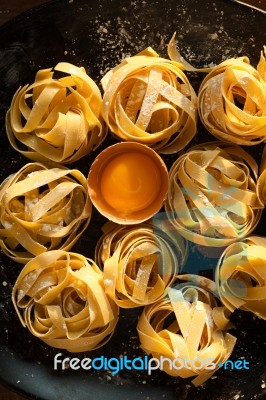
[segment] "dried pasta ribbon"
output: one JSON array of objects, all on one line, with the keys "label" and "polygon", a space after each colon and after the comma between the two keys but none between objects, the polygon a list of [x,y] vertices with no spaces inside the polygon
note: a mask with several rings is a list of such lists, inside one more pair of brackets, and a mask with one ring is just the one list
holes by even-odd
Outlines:
[{"label": "dried pasta ribbon", "polygon": [[176,32],[174,32],[174,33],[168,44],[167,48],[167,52],[170,59],[171,60],[179,63],[183,65],[183,67],[186,71],[193,72],[208,72],[213,68],[209,67],[201,68],[197,68],[192,65],[186,60],[184,58],[180,53],[177,48],[176,41]]},{"label": "dried pasta ribbon", "polygon": [[13,304],[23,326],[28,328],[31,333],[42,340],[48,345],[56,348],[65,349],[71,352],[81,352],[95,349],[101,347],[111,338],[118,319],[118,308],[114,302],[108,298],[104,291],[102,272],[94,262],[79,254],[58,250],[53,250],[42,254],[29,261],[22,270],[13,288],[12,297]]},{"label": "dried pasta ribbon", "polygon": [[198,98],[198,109],[200,118],[208,131],[216,137],[227,142],[242,145],[256,145],[266,140],[266,133],[265,129],[266,123],[266,66],[265,57],[262,52],[260,61],[256,69],[250,65],[249,59],[246,57],[233,58],[225,61],[213,68],[203,81],[200,86]]},{"label": "dried pasta ribbon", "polygon": [[218,292],[223,303],[231,312],[238,308],[243,310],[252,312],[261,318],[266,319],[266,238],[252,236],[241,242],[235,243],[227,247],[221,256],[217,265],[216,274],[216,280]]},{"label": "dried pasta ribbon", "polygon": [[263,46],[263,50],[261,52],[259,63],[258,62],[257,69],[258,71],[263,80],[266,82],[266,46]]},{"label": "dried pasta ribbon", "polygon": [[75,169],[71,170],[61,166],[49,167],[39,163],[28,163],[16,173],[8,177],[0,186],[0,244],[4,253],[15,261],[25,264],[32,258],[46,251],[58,249],[69,250],[88,226],[90,219],[92,206],[88,195],[86,179],[82,173]]},{"label": "dried pasta ribbon", "polygon": [[257,191],[258,196],[262,204],[265,205],[266,203],[266,169],[264,169],[262,173],[260,175],[258,180]]},{"label": "dried pasta ribbon", "polygon": [[[189,367],[180,363],[179,368],[171,368],[168,362],[164,362],[161,368],[167,374],[184,378],[195,377],[191,382],[196,386],[200,385],[210,378],[230,356],[237,339],[226,331],[230,326],[228,309],[218,305],[213,293],[208,287],[213,288],[214,282],[198,276],[182,275],[177,278],[186,281],[169,288],[165,297],[153,304],[146,306],[139,319],[137,327],[142,349],[147,353],[158,359],[162,356],[171,360],[173,364],[174,360],[181,359],[188,362]],[[212,369],[208,368],[211,359]]]},{"label": "dried pasta ribbon", "polygon": [[[68,63],[61,62],[55,66],[54,71],[50,69],[39,70],[36,75],[34,83],[19,88],[13,97],[10,109],[7,114],[6,123],[7,135],[13,148],[31,160],[41,162],[50,160],[62,164],[72,163],[97,148],[104,139],[106,134],[106,127],[101,116],[102,100],[100,91],[96,84],[86,73],[84,67],[80,68]],[[57,79],[53,76],[56,71],[67,75]]]},{"label": "dried pasta ribbon", "polygon": [[187,248],[183,238],[178,235],[169,236],[160,230],[155,228],[151,223],[145,223],[130,227],[117,225],[108,222],[104,229],[107,230],[98,243],[95,250],[95,255],[97,262],[103,269],[105,289],[107,294],[120,306],[124,308],[130,308],[137,307],[152,303],[163,296],[166,288],[174,281],[184,262],[186,255]]},{"label": "dried pasta ribbon", "polygon": [[111,131],[118,137],[126,141],[134,141],[148,145],[160,153],[170,154],[183,149],[192,139],[196,132],[196,116],[197,97],[184,72],[182,64],[159,57],[157,53],[150,48],[148,48],[142,52],[132,57],[127,58],[103,77],[102,84],[104,90],[102,114]]},{"label": "dried pasta ribbon", "polygon": [[256,193],[256,185],[258,170],[255,160],[240,147],[227,145],[220,142],[212,142],[193,147],[186,153],[180,156],[173,164],[169,173],[170,186],[167,199],[165,204],[167,216],[170,222],[180,234],[190,241],[201,245],[222,247],[247,236],[254,230],[261,216],[263,206]]},{"label": "dried pasta ribbon", "polygon": [[265,206],[266,204],[266,147],[265,145],[261,161],[260,168],[260,173],[257,184],[257,194],[260,200],[261,204]]}]

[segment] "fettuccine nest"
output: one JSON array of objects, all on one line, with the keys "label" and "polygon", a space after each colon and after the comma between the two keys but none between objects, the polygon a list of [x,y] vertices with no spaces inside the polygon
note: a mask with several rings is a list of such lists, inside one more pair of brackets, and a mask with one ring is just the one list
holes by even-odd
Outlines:
[{"label": "fettuccine nest", "polygon": [[143,223],[134,226],[128,227],[111,224],[111,230],[109,225],[107,231],[100,240],[95,250],[95,256],[98,263],[103,269],[105,289],[107,294],[120,306],[124,308],[130,308],[142,306],[154,302],[163,296],[167,287],[175,280],[185,261],[187,249],[183,238],[177,234],[170,236],[166,233],[155,227],[150,223]]},{"label": "fettuccine nest", "polygon": [[266,319],[266,239],[258,236],[251,236],[244,241],[232,244],[224,251],[219,260],[216,271],[216,281],[219,295],[224,305],[231,311],[239,308],[243,310],[252,312],[261,318]]},{"label": "fettuccine nest", "polygon": [[196,135],[197,105],[197,97],[188,79],[184,73],[182,64],[162,58],[150,48],[148,48],[142,52],[132,57],[126,59],[103,77],[102,82],[104,91],[103,102],[103,116],[110,130],[117,137],[126,141],[134,141],[148,145],[160,153],[170,154],[183,149],[192,139]]},{"label": "fettuccine nest", "polygon": [[262,51],[259,64],[256,69],[251,66],[247,57],[241,57],[227,60],[216,66],[211,71],[205,78],[201,84],[198,97],[199,101],[199,115],[203,123],[209,132],[219,139],[236,144],[249,146],[258,144],[266,140],[266,64],[265,59],[266,47],[264,47],[264,55]]},{"label": "fettuccine nest", "polygon": [[22,263],[28,262],[31,258],[49,250],[58,249],[69,250],[74,244],[88,225],[90,221],[92,207],[88,194],[86,179],[82,173],[75,169],[71,170],[64,167],[55,166],[50,168],[40,163],[30,163],[21,168],[18,172],[8,177],[0,186],[0,244],[4,253],[15,261]]},{"label": "fettuccine nest", "polygon": [[[33,161],[46,161],[50,160],[61,164],[65,164],[74,162],[98,147],[104,139],[106,134],[106,128],[101,115],[102,100],[100,91],[96,84],[86,73],[84,68],[79,68],[71,64],[62,62],[56,65],[53,71],[49,69],[39,70],[36,75],[34,83],[18,89],[14,96],[6,118],[6,127],[9,140],[14,149]],[[58,79],[54,78],[55,71],[67,75]]]},{"label": "fettuccine nest", "polygon": [[213,246],[225,246],[235,241],[245,237],[253,231],[261,217],[263,206],[256,193],[258,170],[257,164],[253,158],[241,148],[237,146],[226,145],[221,142],[213,142],[196,146],[178,158],[173,164],[169,173],[170,185],[165,207],[170,223],[177,229],[179,233],[189,240],[200,245]]},{"label": "fettuccine nest", "polygon": [[[223,364],[230,357],[237,339],[226,331],[231,326],[228,318],[230,314],[226,308],[218,305],[213,293],[216,289],[214,282],[208,279],[194,275],[183,275],[178,278],[187,282],[176,285],[168,290],[164,298],[151,305],[146,306],[139,319],[137,327],[142,349],[147,353],[158,359],[162,356],[172,361],[174,366],[174,360],[179,358],[180,362],[176,368],[171,368],[166,360],[160,368],[170,375],[185,378],[196,376],[192,382],[196,387],[211,377],[213,373],[219,369],[219,364]],[[212,370],[208,369],[207,365],[210,358],[214,366]],[[189,366],[182,366],[181,360],[189,360]],[[196,364],[198,359],[202,365]]]},{"label": "fettuccine nest", "polygon": [[104,289],[102,273],[95,263],[79,254],[56,250],[47,252],[38,256],[27,263],[22,270],[13,288],[12,297],[13,303],[23,326],[28,328],[31,333],[42,340],[48,345],[56,348],[65,349],[71,352],[80,352],[93,350],[102,346],[111,338],[118,319],[118,308],[115,303],[106,296]]}]

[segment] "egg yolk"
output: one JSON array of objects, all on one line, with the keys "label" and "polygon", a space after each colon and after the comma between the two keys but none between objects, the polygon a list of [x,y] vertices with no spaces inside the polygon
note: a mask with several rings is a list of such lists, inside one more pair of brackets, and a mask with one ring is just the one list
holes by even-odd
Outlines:
[{"label": "egg yolk", "polygon": [[159,193],[161,180],[160,172],[154,161],[149,157],[144,154],[134,153],[124,153],[112,159],[104,168],[101,177],[101,192],[104,199],[109,205],[118,211],[127,213],[138,211],[144,209],[154,201]]}]

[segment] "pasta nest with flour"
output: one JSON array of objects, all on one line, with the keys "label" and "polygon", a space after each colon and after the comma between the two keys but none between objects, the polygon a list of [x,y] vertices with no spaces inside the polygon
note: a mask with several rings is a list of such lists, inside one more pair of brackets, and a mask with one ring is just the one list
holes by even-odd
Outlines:
[{"label": "pasta nest with flour", "polygon": [[223,303],[232,313],[235,309],[239,308],[243,310],[252,312],[261,318],[266,319],[266,239],[258,236],[252,236],[243,241],[232,244],[225,249],[219,260],[216,271],[216,281],[218,292]]},{"label": "pasta nest with flour", "polygon": [[86,179],[82,173],[75,169],[71,170],[61,166],[49,167],[39,163],[28,163],[16,173],[8,177],[0,186],[0,244],[3,252],[17,262],[24,263],[28,262],[31,258],[49,250],[57,249],[68,250],[72,247],[90,222],[92,208],[88,193]]},{"label": "pasta nest with flour", "polygon": [[124,59],[123,62],[108,72],[101,81],[104,90],[102,115],[111,131],[117,137],[126,141],[134,141],[148,145],[160,153],[170,154],[183,149],[192,139],[196,133],[197,108],[197,97],[188,79],[184,73],[182,64],[177,62],[162,58],[150,48],[148,48],[137,55]]},{"label": "pasta nest with flour", "polygon": [[[36,75],[34,83],[19,88],[13,97],[11,105],[6,117],[6,127],[9,140],[14,149],[31,160],[41,162],[50,160],[62,164],[72,163],[98,147],[106,136],[106,128],[101,115],[102,99],[100,91],[96,84],[86,73],[84,67],[80,68],[68,63],[61,62],[55,66],[54,71],[50,69],[39,70]],[[57,79],[53,76],[56,72],[67,75]]]},{"label": "pasta nest with flour", "polygon": [[166,288],[175,280],[183,265],[186,257],[187,251],[186,243],[180,235],[173,233],[171,236],[157,228],[152,223],[144,223],[128,227],[108,223],[104,228],[105,233],[99,241],[95,250],[95,257],[99,266],[102,267],[106,292],[118,305],[124,308],[130,308],[137,307],[152,303],[163,296]]},{"label": "pasta nest with flour", "polygon": [[236,144],[249,146],[258,144],[266,140],[266,64],[265,60],[266,46],[265,46],[258,64],[257,69],[251,66],[247,57],[242,57],[229,59],[214,67],[205,78],[201,84],[198,96],[198,109],[201,120],[209,132],[221,140]]},{"label": "pasta nest with flour", "polygon": [[[184,378],[195,377],[191,382],[196,386],[200,385],[212,376],[230,356],[237,339],[226,331],[232,326],[228,318],[230,314],[226,307],[219,306],[213,293],[216,291],[215,283],[206,278],[194,275],[182,275],[178,277],[181,282],[168,289],[166,296],[162,299],[145,307],[139,319],[137,327],[142,349],[158,360],[162,357],[166,359],[160,367],[163,371],[172,376],[178,376]],[[211,359],[213,364],[212,369],[208,367],[208,363]],[[168,362],[172,360],[172,367]]]},{"label": "pasta nest with flour", "polygon": [[257,187],[258,167],[256,161],[240,147],[227,145],[221,142],[212,142],[193,147],[186,153],[180,156],[173,164],[169,173],[170,182],[168,195],[165,205],[167,216],[171,224],[187,239],[200,245],[220,247],[228,245],[233,242],[245,237],[254,230],[261,217],[263,206],[257,195]]},{"label": "pasta nest with flour", "polygon": [[74,352],[93,350],[102,346],[111,338],[118,319],[119,310],[115,303],[106,296],[104,289],[102,273],[94,262],[79,254],[66,252],[61,250],[54,250],[42,254],[29,261],[24,267],[18,277],[13,288],[12,297],[13,303],[23,326],[28,328],[30,332],[50,346]]}]

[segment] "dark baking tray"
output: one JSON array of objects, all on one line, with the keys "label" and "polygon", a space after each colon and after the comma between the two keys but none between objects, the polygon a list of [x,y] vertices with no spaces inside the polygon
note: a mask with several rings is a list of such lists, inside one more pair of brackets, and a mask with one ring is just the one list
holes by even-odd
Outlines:
[{"label": "dark baking tray", "polygon": [[[4,118],[14,92],[19,86],[32,81],[37,70],[54,66],[60,61],[67,61],[85,68],[98,84],[103,73],[115,65],[127,55],[132,55],[149,45],[162,55],[166,56],[166,45],[176,30],[180,53],[196,66],[201,67],[231,57],[245,55],[249,56],[252,64],[256,66],[262,46],[266,43],[265,27],[266,23],[265,13],[224,0],[160,0],[156,1],[88,0],[58,0],[24,13],[0,28],[0,146],[2,166],[0,173],[1,181],[11,173],[16,171],[28,161],[15,152],[8,143],[5,132]],[[0,376],[3,383],[11,386],[14,390],[34,398],[49,400],[65,399],[92,400],[98,398],[105,400],[115,399],[132,400],[179,400],[266,399],[266,393],[263,383],[266,379],[265,322],[245,312],[235,312],[233,318],[237,328],[232,333],[239,337],[231,359],[243,357],[250,363],[250,370],[241,371],[219,370],[216,375],[200,388],[194,388],[189,381],[170,377],[159,370],[148,376],[146,372],[123,371],[113,377],[109,372],[61,371],[53,371],[53,356],[60,351],[48,347],[28,333],[20,324],[14,312],[10,299],[13,284],[21,268],[1,253],[0,258],[1,287],[0,296]],[[102,355],[113,358],[125,353],[129,357],[144,356],[139,347],[136,329],[137,318],[142,309],[121,310],[120,320],[113,338],[104,348],[85,355],[95,357]],[[213,277],[213,272],[220,250],[202,252],[190,246],[190,253],[186,271]],[[95,210],[91,224],[73,250],[92,258],[96,242],[101,233],[101,227],[105,220]],[[72,165],[86,174],[95,155],[114,140],[110,136],[96,152]],[[198,135],[192,144],[213,139],[199,123]],[[250,150],[259,163],[263,147],[257,145]],[[265,235],[265,212],[256,230],[257,234]],[[202,76],[191,74],[190,78],[196,90]],[[172,163],[176,155],[165,157],[168,167]],[[8,282],[5,287],[1,282]]]}]

